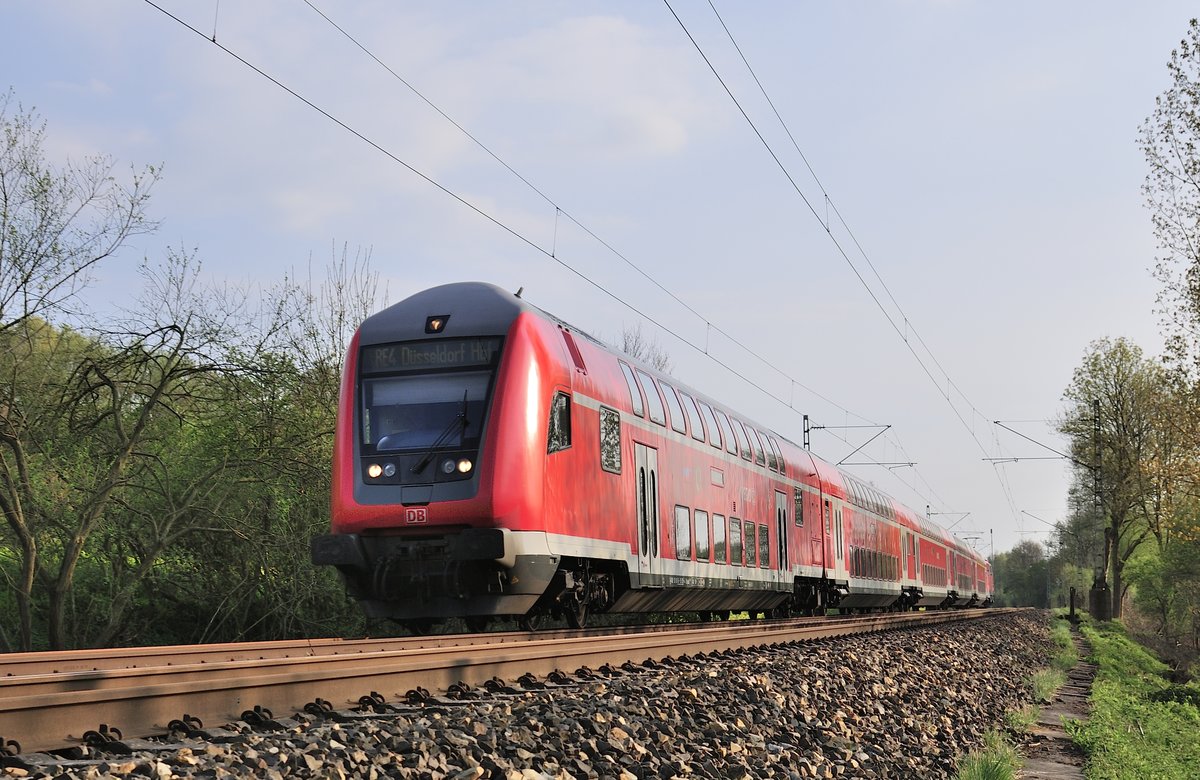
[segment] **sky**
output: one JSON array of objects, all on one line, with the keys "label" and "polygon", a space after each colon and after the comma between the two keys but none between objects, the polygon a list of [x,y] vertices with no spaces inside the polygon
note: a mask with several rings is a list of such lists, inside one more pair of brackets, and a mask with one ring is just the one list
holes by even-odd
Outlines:
[{"label": "sky", "polygon": [[[1146,173],[1137,131],[1168,84],[1166,63],[1196,9],[1181,3],[883,0],[870,3],[533,0],[507,3],[157,0],[7,0],[0,9],[0,87],[46,122],[46,154],[56,165],[98,154],[112,156],[119,171],[162,165],[148,212],[162,224],[99,268],[88,296],[98,310],[136,300],[139,263],[163,258],[171,247],[194,249],[208,281],[267,288],[289,275],[322,277],[334,256],[368,254],[390,304],[439,283],[473,280],[495,283],[610,343],[635,326],[672,356],[674,377],[800,444],[809,414],[813,452],[849,471],[953,530],[985,554],[1046,537],[1065,512],[1070,470],[1049,451],[994,424],[997,420],[1049,448],[1066,448],[1055,428],[1074,369],[1096,339],[1125,337],[1153,356],[1161,350],[1154,278],[1155,241],[1139,189]],[[847,460],[878,429],[892,427]]]}]

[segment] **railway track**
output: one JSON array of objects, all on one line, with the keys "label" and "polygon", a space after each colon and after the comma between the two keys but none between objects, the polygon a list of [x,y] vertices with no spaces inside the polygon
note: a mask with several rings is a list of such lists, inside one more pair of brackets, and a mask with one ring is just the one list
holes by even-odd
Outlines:
[{"label": "railway track", "polygon": [[315,702],[325,710],[345,710],[359,706],[364,695],[402,703],[408,692],[421,688],[438,691],[463,683],[474,687],[493,679],[514,680],[521,676],[664,659],[685,654],[691,655],[984,618],[1007,611],[997,609],[941,612],[895,613],[833,618],[730,622],[639,627],[635,629],[496,633],[391,639],[328,640],[0,655],[0,746],[7,745],[9,753],[53,750],[80,745],[89,731],[105,740],[118,733],[126,738],[164,734],[172,722],[213,725],[264,717],[264,713],[292,714]]}]

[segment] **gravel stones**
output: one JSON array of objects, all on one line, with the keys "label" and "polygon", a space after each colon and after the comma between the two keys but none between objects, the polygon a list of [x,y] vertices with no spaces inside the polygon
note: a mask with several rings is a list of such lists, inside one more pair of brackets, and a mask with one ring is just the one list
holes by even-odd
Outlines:
[{"label": "gravel stones", "polygon": [[982,744],[984,732],[1001,724],[1004,712],[1032,701],[1027,676],[1047,660],[1052,646],[1043,615],[1017,614],[946,626],[684,659],[647,668],[586,675],[580,682],[513,694],[480,694],[480,698],[337,722],[302,714],[288,732],[260,734],[243,727],[243,743],[193,746],[171,751],[122,757],[120,761],[85,761],[31,772],[25,775],[68,779],[193,777],[217,780],[226,777],[460,780],[543,780],[551,778],[950,778],[958,756]]}]

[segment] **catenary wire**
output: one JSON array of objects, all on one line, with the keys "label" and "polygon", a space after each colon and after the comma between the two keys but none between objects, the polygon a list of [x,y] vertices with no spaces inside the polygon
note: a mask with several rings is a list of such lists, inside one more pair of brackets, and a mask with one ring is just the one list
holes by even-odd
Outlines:
[{"label": "catenary wire", "polygon": [[[560,215],[569,220],[589,236],[685,309],[736,346],[793,384],[803,389],[815,397],[853,417],[874,424],[871,420],[849,410],[805,384],[798,381],[747,345],[719,326],[715,326],[708,318],[678,296],[591,229],[562,208],[557,202],[515,169],[478,138],[450,116],[406,79],[385,63],[352,34],[326,14],[310,0],[303,0],[309,7],[343,36],[396,79],[421,100],[457,129],[470,140],[555,209],[557,237],[557,220]],[[793,145],[807,166],[814,179],[820,184],[815,172],[804,156],[794,138],[792,138]],[[941,501],[936,492],[924,477],[918,473],[927,490]],[[895,447],[903,452],[903,448],[894,435],[886,437]],[[903,479],[896,478],[915,493],[922,493],[919,489]],[[773,394],[767,394],[776,400],[795,410],[791,402],[785,402]],[[850,446],[854,445],[843,437],[835,437]],[[784,124],[785,131],[791,136],[790,129]],[[750,67],[743,54],[743,60]],[[876,277],[882,280],[876,270]],[[783,121],[776,111],[782,125]],[[756,80],[757,76],[750,69]],[[551,256],[555,256],[552,248]],[[706,347],[704,353],[709,354]]]},{"label": "catenary wire", "polygon": [[[795,410],[790,401],[773,392],[700,346],[634,306],[569,264],[522,233],[463,197],[407,162],[386,148],[227,47],[152,0],[143,0],[150,6],[189,31],[212,44],[226,54],[319,114],[445,194],[509,234],[535,251],[553,260],[603,294],[699,353],[758,391],[787,407]],[[817,393],[778,369],[774,369],[794,383],[847,414],[860,419],[866,419]],[[705,320],[707,324],[759,360],[770,365],[768,361],[722,330]],[[564,211],[565,216],[615,253],[613,248]],[[648,275],[622,255],[616,253],[648,279]],[[705,318],[681,300],[683,306],[700,318]],[[678,301],[675,295],[658,283],[654,284]],[[514,171],[512,172],[541,194],[535,187]],[[921,492],[910,484],[900,480],[916,492]]]},{"label": "catenary wire", "polygon": [[[795,140],[745,56],[710,0],[709,4],[762,92],[817,183],[826,201],[833,209],[847,233],[872,270],[906,325],[903,332],[836,237],[827,221],[823,219],[737,98],[705,52],[668,0],[663,0],[669,11],[766,150],[812,214],[825,229],[830,240],[846,262],[883,315],[953,412],[983,454],[988,456],[988,450],[954,403],[949,390],[942,390],[940,382],[914,348],[907,337],[906,331],[911,328],[914,335],[949,386],[954,389],[975,415],[982,419],[986,419],[953,381],[916,330],[838,210]],[[1012,513],[1016,516],[1016,509],[1006,475],[994,469]]]}]

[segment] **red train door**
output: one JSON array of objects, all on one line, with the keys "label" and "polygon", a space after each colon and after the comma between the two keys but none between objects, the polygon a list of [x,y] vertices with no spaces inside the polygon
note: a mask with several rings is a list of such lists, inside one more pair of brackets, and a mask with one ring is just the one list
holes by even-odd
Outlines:
[{"label": "red train door", "polygon": [[788,553],[788,498],[786,493],[776,490],[775,497],[778,544],[778,568],[786,572],[789,568]]},{"label": "red train door", "polygon": [[648,575],[654,573],[654,562],[658,555],[658,500],[657,477],[657,450],[635,442],[635,466],[637,486],[636,495],[638,526],[638,552],[640,573]]}]

